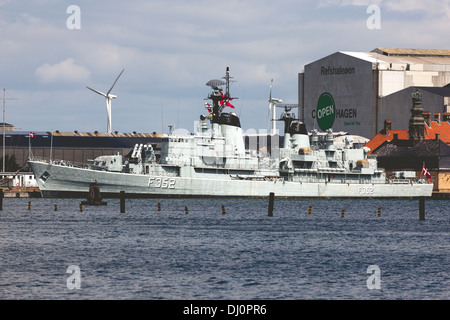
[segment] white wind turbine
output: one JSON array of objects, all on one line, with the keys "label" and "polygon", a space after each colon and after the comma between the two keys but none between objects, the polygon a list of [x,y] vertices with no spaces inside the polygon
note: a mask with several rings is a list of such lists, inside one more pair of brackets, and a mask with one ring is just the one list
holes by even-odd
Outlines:
[{"label": "white wind turbine", "polygon": [[121,75],[123,73],[124,69],[123,69],[116,79],[113,84],[109,90],[106,94],[100,91],[87,87],[89,89],[96,93],[97,93],[105,97],[106,99],[107,119],[107,132],[109,135],[112,131],[111,126],[111,100],[117,98],[117,96],[110,93]]},{"label": "white wind turbine", "polygon": [[271,118],[272,124],[272,129],[271,133],[274,134],[276,133],[276,103],[281,103],[282,101],[282,99],[272,98],[272,87],[273,79],[271,79],[270,91],[269,100],[268,98],[269,104],[269,116],[270,118],[270,113],[272,110],[272,120]]}]

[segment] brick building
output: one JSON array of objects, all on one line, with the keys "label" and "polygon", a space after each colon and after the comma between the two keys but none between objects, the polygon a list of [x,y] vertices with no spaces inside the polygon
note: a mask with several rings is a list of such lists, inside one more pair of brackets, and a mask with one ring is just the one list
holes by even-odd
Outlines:
[{"label": "brick building", "polygon": [[413,104],[409,121],[409,125],[408,129],[393,129],[390,120],[385,120],[383,129],[368,142],[365,146],[371,149],[369,153],[377,156],[379,166],[385,169],[388,174],[393,171],[404,169],[408,169],[416,171],[416,177],[421,178],[422,169],[424,165],[431,173],[435,193],[450,193],[450,114],[446,113],[442,115],[434,112],[432,121],[430,112],[424,112],[422,106],[422,94],[417,90],[412,96]]}]

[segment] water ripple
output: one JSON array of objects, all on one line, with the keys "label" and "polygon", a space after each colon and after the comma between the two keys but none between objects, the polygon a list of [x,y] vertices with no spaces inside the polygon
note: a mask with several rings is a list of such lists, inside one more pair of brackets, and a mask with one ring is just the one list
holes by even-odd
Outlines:
[{"label": "water ripple", "polygon": [[[86,207],[80,213],[77,199],[32,199],[32,208],[28,212],[26,199],[5,199],[0,218],[0,299],[450,299],[449,272],[450,227],[448,212],[449,201],[427,201],[427,214],[425,222],[418,219],[418,201],[397,200],[383,201],[370,200],[354,201],[347,200],[307,201],[276,200],[273,217],[267,217],[267,200],[205,199],[127,199],[127,212],[120,214],[118,200],[108,199],[108,206]],[[381,290],[369,290],[367,267],[376,264],[381,269]],[[81,289],[69,289],[67,268],[72,265],[80,267]],[[382,217],[377,218],[377,208],[382,205]],[[312,203],[312,215],[307,215],[308,205]],[[226,206],[226,215],[221,214],[221,204]],[[163,209],[159,214],[156,210],[158,201]],[[340,209],[345,207],[345,217],[340,217]],[[184,205],[189,206],[189,215],[184,212]],[[59,211],[52,210],[55,202]]]}]

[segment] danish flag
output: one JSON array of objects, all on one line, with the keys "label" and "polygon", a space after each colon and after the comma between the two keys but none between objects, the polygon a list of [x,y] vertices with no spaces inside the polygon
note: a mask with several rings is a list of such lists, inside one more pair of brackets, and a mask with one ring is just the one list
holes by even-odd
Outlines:
[{"label": "danish flag", "polygon": [[422,176],[424,176],[428,178],[429,180],[430,183],[431,181],[431,177],[430,173],[426,167],[425,168],[425,163],[423,163]]},{"label": "danish flag", "polygon": [[30,138],[32,138],[36,137],[36,134],[34,132],[30,132],[29,135]]}]

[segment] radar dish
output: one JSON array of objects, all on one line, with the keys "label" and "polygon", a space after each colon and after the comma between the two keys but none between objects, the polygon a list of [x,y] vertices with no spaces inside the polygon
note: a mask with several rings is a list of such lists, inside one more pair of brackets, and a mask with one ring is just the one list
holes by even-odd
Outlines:
[{"label": "radar dish", "polygon": [[209,81],[205,84],[208,86],[212,87],[214,89],[218,89],[220,85],[221,86],[222,86],[226,84],[224,81],[216,79],[214,79]]},{"label": "radar dish", "polygon": [[289,111],[293,108],[297,108],[298,106],[298,104],[291,104],[285,103],[283,104],[278,104],[277,107],[279,108],[283,108],[286,110],[284,111]]}]

